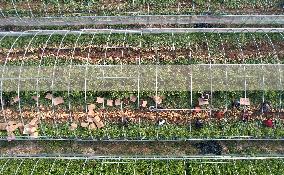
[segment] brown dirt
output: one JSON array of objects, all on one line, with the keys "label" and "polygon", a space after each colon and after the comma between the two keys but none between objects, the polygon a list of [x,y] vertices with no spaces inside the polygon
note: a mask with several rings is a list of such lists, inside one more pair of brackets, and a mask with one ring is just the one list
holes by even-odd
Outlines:
[{"label": "brown dirt", "polygon": [[26,143],[24,144],[20,144],[7,147],[3,147],[1,146],[0,150],[0,154],[3,155],[25,155],[38,154],[40,153],[45,149],[39,145],[31,143]]},{"label": "brown dirt", "polygon": [[[26,122],[30,121],[34,118],[41,116],[42,121],[49,122],[53,122],[54,118],[57,122],[62,123],[68,121],[70,121],[71,117],[76,121],[86,121],[87,117],[87,113],[80,111],[76,111],[70,112],[67,110],[56,108],[54,114],[51,108],[41,108],[39,112],[28,110],[24,110],[23,109],[21,113],[14,109],[6,109],[1,111],[0,118],[3,123],[5,116],[9,120],[21,121],[21,116]],[[103,119],[105,114],[106,120],[110,122],[117,122],[121,120],[121,117],[126,117],[130,119],[130,121],[137,123],[139,118],[143,121],[149,121],[156,122],[159,118],[164,117],[162,118],[167,118],[169,122],[182,123],[185,119],[188,114],[184,112],[165,112],[159,113],[147,111],[143,111],[127,110],[122,111],[117,109],[118,110],[96,110],[94,116],[97,116]]]},{"label": "brown dirt", "polygon": [[[31,110],[23,108],[21,113],[17,110],[9,108],[3,110],[0,114],[0,122],[4,122],[5,118],[9,121],[16,121],[21,122],[21,116],[26,123],[30,122],[33,118],[40,117],[43,122],[49,123],[54,122],[55,119],[57,123],[64,123],[72,120],[79,122],[86,122],[88,117],[92,118],[98,116],[103,120],[112,123],[116,123],[121,121],[122,117],[128,118],[130,122],[137,123],[140,121],[150,122],[157,123],[158,119],[162,118],[166,119],[168,123],[183,124],[187,124],[191,120],[198,118],[205,120],[219,120],[218,116],[216,111],[212,111],[212,114],[210,115],[209,111],[196,112],[182,111],[175,111],[153,112],[146,110],[136,110],[126,109],[122,110],[116,109],[108,110],[104,109],[97,109],[93,116],[87,116],[87,113],[83,112],[83,110],[73,111],[63,110],[62,108],[56,107],[53,112],[52,108],[46,107],[40,107],[39,112],[35,111],[37,109]],[[266,115],[260,114],[257,107],[248,107],[247,110],[250,116],[250,120],[262,120],[267,117],[275,117],[279,116],[280,118],[284,119],[284,112],[278,112],[274,111]],[[226,114],[221,116],[221,119],[225,117],[229,120],[240,120],[242,116],[242,111],[235,109],[231,109],[226,112]]]},{"label": "brown dirt", "polygon": [[191,154],[198,154],[198,149],[191,143],[179,142],[175,143],[163,142],[156,142],[154,141],[150,143],[136,142],[110,142],[86,143],[78,142],[80,143],[68,142],[59,142],[56,144],[52,145],[52,143],[40,142],[24,142],[24,143],[15,141],[8,145],[1,147],[0,150],[1,155],[6,155],[17,154],[23,155],[47,154],[82,154],[87,156],[96,155],[158,155],[168,155],[183,156]]},{"label": "brown dirt", "polygon": [[[93,63],[100,63],[104,61],[102,60],[108,61],[128,63],[137,63],[137,59],[139,58],[143,61],[151,61],[155,62],[155,58],[159,57],[160,61],[167,61],[181,59],[188,59],[191,52],[191,57],[203,62],[210,62],[210,60],[214,62],[224,62],[225,58],[229,61],[230,60],[236,60],[240,61],[245,60],[251,58],[260,60],[259,59],[275,55],[276,52],[278,58],[280,59],[284,57],[284,50],[282,49],[284,46],[284,42],[275,42],[274,44],[275,52],[273,48],[270,43],[264,42],[260,42],[256,47],[255,43],[248,43],[241,48],[241,49],[229,43],[225,43],[223,46],[219,45],[218,50],[213,50],[209,48],[210,56],[209,56],[207,44],[205,43],[188,48],[178,49],[172,50],[172,48],[159,48],[155,50],[154,48],[146,49],[141,49],[132,47],[126,48],[110,48],[106,49],[98,47],[86,48],[76,48],[74,54],[73,53],[73,48],[66,48],[62,49],[58,52],[58,48],[46,48],[44,55],[44,57],[54,57],[58,56],[58,58],[71,60],[73,54],[73,59],[76,60],[87,61],[88,55],[89,53],[89,61]],[[9,55],[8,60],[12,61],[25,59],[40,60],[42,53],[42,48],[37,49],[30,49],[26,54],[24,59],[23,57],[26,50],[22,50],[14,49]],[[0,60],[5,61],[7,54],[8,50],[3,50],[0,54]]]},{"label": "brown dirt", "polygon": [[[16,141],[4,144],[0,148],[0,155],[25,155],[48,154],[82,154],[87,156],[98,155],[104,155],[108,156],[115,155],[130,156],[128,155],[143,156],[148,156],[152,155],[159,156],[190,156],[197,155],[201,153],[200,149],[196,147],[199,143],[203,143],[198,141],[176,142],[163,142],[159,141],[145,142],[131,142],[127,141],[123,142],[77,142],[53,141],[55,142],[37,141]],[[238,154],[247,155],[252,154],[283,154],[284,150],[283,141],[247,141],[249,140],[237,141],[230,140],[226,141],[221,141],[217,142],[223,147],[222,155]]]}]

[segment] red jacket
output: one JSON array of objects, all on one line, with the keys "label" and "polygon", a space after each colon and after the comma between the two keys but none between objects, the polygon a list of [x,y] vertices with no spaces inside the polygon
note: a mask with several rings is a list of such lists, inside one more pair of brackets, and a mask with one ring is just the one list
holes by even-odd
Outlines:
[{"label": "red jacket", "polygon": [[273,127],[273,123],[272,119],[267,119],[263,121],[264,125],[267,127],[273,128],[271,127]]}]

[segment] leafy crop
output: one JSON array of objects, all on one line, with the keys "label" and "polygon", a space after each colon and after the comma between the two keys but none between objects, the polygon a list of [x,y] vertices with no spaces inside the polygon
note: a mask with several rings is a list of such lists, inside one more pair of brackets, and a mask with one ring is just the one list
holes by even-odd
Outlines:
[{"label": "leafy crop", "polygon": [[223,161],[202,160],[204,161],[196,160],[189,161],[175,160],[119,160],[121,161],[113,160],[71,160],[49,159],[2,159],[0,173],[5,174],[12,172],[25,175],[26,174],[98,174],[186,174],[235,174],[236,172],[240,174],[260,174],[264,175],[269,174],[281,174],[284,172],[283,159],[275,160],[243,160],[229,161],[221,160]]},{"label": "leafy crop", "polygon": [[68,0],[48,0],[35,2],[31,1],[26,2],[21,0],[16,0],[12,1],[4,0],[1,5],[2,15],[9,16],[23,17],[24,16],[75,16],[87,16],[91,14],[98,16],[113,15],[124,15],[147,14],[161,14],[165,15],[174,14],[206,14],[210,13],[215,14],[246,14],[248,10],[257,10],[263,13],[281,13],[281,0],[266,1],[262,0],[258,1],[252,1],[248,0],[242,1],[218,1],[220,0],[206,2],[201,0],[196,0],[186,3],[181,0],[142,0],[112,1],[107,1],[107,2],[95,0],[86,0],[82,1]]}]

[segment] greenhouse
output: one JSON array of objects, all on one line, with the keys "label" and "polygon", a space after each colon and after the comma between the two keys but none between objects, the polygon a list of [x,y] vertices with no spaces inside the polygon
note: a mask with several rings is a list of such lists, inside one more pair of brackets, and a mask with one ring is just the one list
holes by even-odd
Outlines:
[{"label": "greenhouse", "polygon": [[0,121],[0,174],[239,174],[284,174],[284,65],[284,2],[280,0],[264,1],[243,1],[217,0],[209,1],[193,0],[189,1],[181,0],[55,0],[4,0],[0,4],[0,100],[1,104]]}]

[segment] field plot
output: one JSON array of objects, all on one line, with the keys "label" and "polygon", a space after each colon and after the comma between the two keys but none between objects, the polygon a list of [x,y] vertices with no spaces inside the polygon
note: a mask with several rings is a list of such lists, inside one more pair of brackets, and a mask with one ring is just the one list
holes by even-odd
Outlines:
[{"label": "field plot", "polygon": [[178,174],[232,174],[237,175],[250,174],[284,174],[284,111],[283,107],[284,51],[284,0],[207,0],[40,0],[2,0],[0,4],[0,168],[0,174],[61,174],[103,175],[126,174]]},{"label": "field plot", "polygon": [[11,26],[43,26],[47,27],[54,26],[60,27],[67,26],[78,26],[89,25],[96,28],[100,25],[153,25],[157,24],[162,25],[186,25],[193,24],[197,27],[203,26],[203,23],[228,25],[232,24],[241,25],[245,24],[252,25],[269,25],[273,24],[278,25],[282,25],[284,20],[283,9],[283,3],[281,0],[269,1],[252,1],[248,0],[244,1],[224,1],[218,0],[210,1],[194,0],[190,1],[182,0],[131,0],[112,0],[108,1],[96,0],[90,0],[78,1],[70,0],[66,1],[60,0],[46,0],[42,1],[28,0],[27,1],[17,0],[8,1],[4,0],[0,5],[0,26],[6,27]]},{"label": "field plot", "polygon": [[118,160],[114,159],[106,160],[80,160],[72,159],[68,160],[58,159],[2,159],[0,172],[3,174],[11,173],[12,172],[20,174],[252,174],[281,174],[284,172],[283,161],[281,160],[225,160],[184,160]]},{"label": "field plot", "polygon": [[26,1],[20,0],[14,0],[12,1],[4,0],[1,4],[1,13],[2,17],[23,17],[30,16],[28,17],[42,16],[46,17],[59,16],[87,16],[91,14],[96,16],[117,15],[156,14],[154,15],[163,14],[200,14],[204,13],[215,14],[264,14],[283,14],[283,2],[280,0],[264,1],[266,0],[254,1],[247,0],[243,1],[224,1],[218,0],[210,1],[192,0],[194,1],[176,0],[161,0],[157,1],[151,0],[110,0],[106,1],[98,0],[91,0],[77,1],[71,0],[67,2],[62,0],[53,1],[51,0],[40,1],[30,0]]},{"label": "field plot", "polygon": [[[8,124],[9,131],[4,127],[2,134],[4,138],[8,134],[9,138],[15,134],[20,138],[34,137],[43,139],[50,138],[73,138],[113,140],[130,139],[134,140],[149,139],[170,140],[200,138],[246,137],[271,138],[283,138],[282,81],[282,67],[275,67],[274,81],[275,87],[269,86],[270,74],[262,75],[253,88],[249,89],[251,83],[242,74],[246,72],[238,73],[232,77],[228,77],[227,81],[239,78],[241,83],[239,89],[233,88],[218,90],[218,80],[199,78],[197,70],[193,73],[197,77],[187,89],[181,91],[175,90],[163,90],[156,80],[148,91],[142,89],[142,83],[134,82],[135,87],[129,91],[119,89],[115,92],[108,89],[98,89],[98,84],[88,85],[94,77],[101,76],[87,73],[84,66],[79,74],[84,81],[78,89],[72,90],[76,83],[70,80],[70,72],[65,73],[69,80],[58,92],[55,79],[57,68],[73,69],[79,65],[88,65],[91,70],[98,65],[102,67],[115,66],[119,68],[126,65],[139,66],[147,65],[162,66],[186,65],[190,66],[204,64],[212,65],[221,64],[230,64],[249,69],[252,64],[259,64],[263,66],[273,63],[282,65],[284,40],[282,32],[273,29],[269,32],[264,32],[260,29],[252,33],[231,33],[227,32],[217,33],[141,33],[123,32],[114,30],[89,33],[68,31],[64,32],[50,31],[48,35],[42,31],[15,33],[2,33],[1,44],[1,59],[3,63],[2,76],[8,80],[2,81],[2,121],[4,126]],[[26,92],[25,68],[32,66],[37,79],[30,82],[35,83],[35,88]],[[44,83],[48,88],[42,88],[42,75],[48,75],[51,79]],[[105,84],[112,82],[108,79],[120,78],[102,75]],[[12,72],[9,78],[5,72],[9,72],[11,67],[15,67],[18,71]],[[142,82],[143,78],[138,72],[136,78]],[[48,74],[44,74],[43,70],[49,69]],[[198,92],[198,87],[205,92]],[[253,67],[257,70],[264,67]],[[210,87],[202,89],[206,84]],[[177,80],[177,76],[171,75]],[[207,67],[206,71],[211,71]],[[204,103],[199,101],[204,99]]]}]

